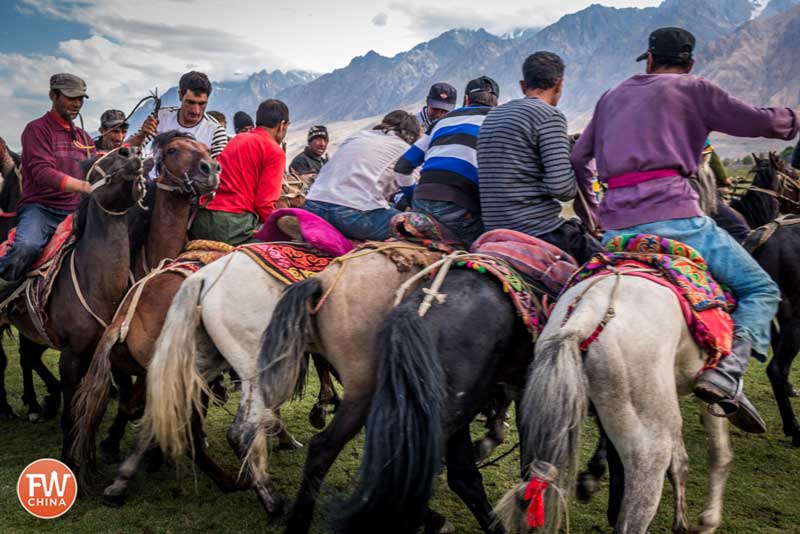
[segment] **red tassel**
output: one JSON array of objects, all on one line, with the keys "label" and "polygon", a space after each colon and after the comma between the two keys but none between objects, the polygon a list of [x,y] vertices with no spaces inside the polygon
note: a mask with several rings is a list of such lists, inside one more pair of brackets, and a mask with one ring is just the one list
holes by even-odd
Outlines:
[{"label": "red tassel", "polygon": [[549,483],[533,476],[529,482],[525,491],[524,500],[530,502],[527,512],[527,523],[529,527],[536,528],[544,526],[544,492]]}]

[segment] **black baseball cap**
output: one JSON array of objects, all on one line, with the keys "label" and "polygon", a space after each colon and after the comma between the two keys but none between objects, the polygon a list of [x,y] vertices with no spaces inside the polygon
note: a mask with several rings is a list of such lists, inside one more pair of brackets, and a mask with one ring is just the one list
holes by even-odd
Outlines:
[{"label": "black baseball cap", "polygon": [[309,143],[313,139],[318,137],[322,137],[329,140],[329,135],[326,126],[322,125],[316,125],[309,128],[307,139]]},{"label": "black baseball cap", "polygon": [[694,35],[688,31],[684,29],[676,27],[667,27],[654,30],[649,37],[649,41],[648,50],[637,58],[636,61],[641,61],[647,58],[648,53],[652,53],[654,57],[676,59],[691,59],[696,42]]},{"label": "black baseball cap", "polygon": [[122,127],[127,130],[129,124],[125,121],[126,117],[123,111],[114,109],[110,109],[103,112],[100,119],[101,127],[107,130]]},{"label": "black baseball cap", "polygon": [[468,82],[465,91],[465,95],[468,95],[479,92],[487,92],[495,96],[499,96],[499,87],[496,81],[486,76],[482,76]]},{"label": "black baseball cap", "polygon": [[434,109],[440,109],[450,111],[454,109],[456,105],[457,95],[457,91],[452,85],[442,82],[432,84],[427,99],[427,106]]}]

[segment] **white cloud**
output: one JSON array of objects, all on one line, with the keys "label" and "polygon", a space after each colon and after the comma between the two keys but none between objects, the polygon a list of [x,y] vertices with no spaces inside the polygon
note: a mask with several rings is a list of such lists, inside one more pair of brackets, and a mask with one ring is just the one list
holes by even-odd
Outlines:
[{"label": "white cloud", "polygon": [[388,15],[384,12],[379,12],[371,21],[373,25],[381,27],[386,26],[388,19]]}]

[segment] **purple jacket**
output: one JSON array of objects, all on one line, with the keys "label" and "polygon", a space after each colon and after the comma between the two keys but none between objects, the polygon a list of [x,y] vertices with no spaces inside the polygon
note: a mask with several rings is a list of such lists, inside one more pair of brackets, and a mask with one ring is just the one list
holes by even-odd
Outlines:
[{"label": "purple jacket", "polygon": [[620,229],[651,222],[702,215],[696,193],[685,178],[696,172],[704,144],[712,130],[740,137],[763,137],[791,140],[800,132],[797,115],[789,108],[755,108],[729,95],[715,84],[692,75],[664,74],[650,75],[635,75],[602,96],[595,109],[593,118],[576,144],[571,157],[581,191],[596,209],[588,164],[594,157],[601,181],[625,174],[652,170],[675,169],[675,176],[652,180],[633,186],[608,190],[596,214],[602,227],[608,229]]},{"label": "purple jacket", "polygon": [[[82,179],[79,165],[80,161],[96,154],[91,137],[77,126],[72,130],[69,124],[52,112],[48,112],[44,116],[29,123],[22,134],[22,195],[18,205],[40,204],[46,207],[67,211],[74,211],[80,202],[80,194],[64,192],[65,179],[69,177]],[[89,146],[90,150],[79,148],[81,146]]]}]

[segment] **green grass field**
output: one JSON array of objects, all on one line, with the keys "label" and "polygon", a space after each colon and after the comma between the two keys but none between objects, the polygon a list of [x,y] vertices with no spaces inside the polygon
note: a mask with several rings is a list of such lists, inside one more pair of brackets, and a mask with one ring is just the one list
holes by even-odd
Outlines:
[{"label": "green grass field", "polygon": [[[225,495],[219,492],[202,473],[194,473],[187,461],[177,468],[168,464],[156,473],[141,472],[133,481],[127,505],[118,509],[105,507],[98,496],[83,498],[63,517],[49,521],[36,519],[23,510],[16,496],[16,481],[23,468],[34,459],[59,456],[61,435],[57,421],[34,423],[20,420],[0,423],[0,533],[45,532],[91,533],[232,532],[282,532],[283,520],[267,518],[251,492]],[[733,430],[733,443],[736,456],[727,491],[722,534],[765,533],[800,533],[800,449],[792,449],[781,433],[778,415],[764,372],[764,365],[754,364],[749,373],[748,391],[767,421],[771,431],[764,436],[749,436]],[[704,499],[706,482],[705,438],[694,403],[684,402],[685,437],[691,461],[688,494],[691,519],[699,514]],[[225,432],[235,410],[238,397],[234,395],[226,406],[212,409],[208,426],[212,454],[230,470],[237,469],[238,465],[225,440]],[[573,503],[570,509],[571,533],[610,532],[605,520],[606,485],[589,505]],[[271,472],[275,485],[292,498],[299,484],[305,449],[292,452],[278,452],[271,457]],[[343,451],[327,479],[325,495],[348,490],[357,470],[361,441],[359,437]],[[442,475],[433,506],[451,520],[461,534],[478,532],[475,522],[464,506],[448,489]],[[497,465],[483,470],[485,486],[492,502],[496,502],[505,491],[514,485],[518,456],[516,451]],[[310,383],[305,400],[291,404],[283,410],[284,418],[296,437],[305,444],[314,433],[306,417],[317,391],[316,383]],[[5,339],[10,361],[7,379],[10,403],[20,410],[22,389],[15,342]],[[670,486],[666,483],[661,506],[650,533],[670,533],[672,500]],[[595,437],[592,425],[587,423],[584,434],[584,457],[588,460]],[[317,511],[313,532],[324,532],[324,511]],[[498,454],[516,443],[516,433],[512,430]],[[57,369],[57,355],[51,351],[45,356],[51,369]],[[113,466],[108,466],[104,474],[109,482],[113,476]],[[126,452],[131,446],[130,433],[122,446]],[[800,372],[795,371],[793,380],[800,384]],[[482,433],[476,424],[475,435]]]}]

